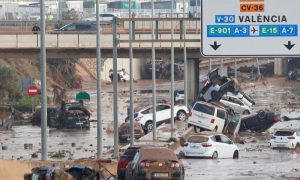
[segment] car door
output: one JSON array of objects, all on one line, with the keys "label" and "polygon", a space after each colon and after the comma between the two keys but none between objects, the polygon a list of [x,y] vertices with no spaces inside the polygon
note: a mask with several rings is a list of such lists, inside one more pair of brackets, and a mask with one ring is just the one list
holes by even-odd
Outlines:
[{"label": "car door", "polygon": [[169,105],[158,105],[157,108],[157,122],[168,120],[171,118],[171,110]]},{"label": "car door", "polygon": [[223,149],[222,149],[224,158],[232,158],[233,156],[233,154],[235,150],[233,144],[233,143],[229,138],[224,135],[220,135],[222,146]]},{"label": "car door", "polygon": [[146,125],[144,124],[149,120],[153,120],[153,109],[154,108],[150,107],[146,109],[142,111],[141,110],[141,115],[139,116],[140,120],[140,122],[142,125]]},{"label": "car door", "polygon": [[215,147],[218,154],[218,158],[223,158],[225,157],[224,148],[224,143],[222,142],[221,135],[216,135],[214,136],[212,137],[214,138],[210,138],[214,141],[215,141]]},{"label": "car door", "polygon": [[74,24],[70,24],[68,25],[67,25],[61,29],[64,31],[68,31],[72,32],[76,30],[76,25]]}]

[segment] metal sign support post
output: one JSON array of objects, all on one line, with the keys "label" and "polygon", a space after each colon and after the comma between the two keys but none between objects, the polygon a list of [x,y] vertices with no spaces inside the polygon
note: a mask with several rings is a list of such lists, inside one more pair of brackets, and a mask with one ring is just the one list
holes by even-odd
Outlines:
[{"label": "metal sign support post", "polygon": [[256,57],[257,70],[259,78],[261,78],[260,68],[259,63],[258,57],[257,59]]},{"label": "metal sign support post", "polygon": [[212,62],[211,64],[212,59],[210,57],[209,59],[209,70],[211,73],[212,67]]},{"label": "metal sign support post", "polygon": [[101,59],[100,40],[100,27],[99,8],[99,0],[96,0],[96,19],[97,31],[96,40],[97,48],[96,52],[97,70],[97,156],[99,159],[102,155],[103,139],[102,133],[103,134],[102,120],[101,117]]},{"label": "metal sign support post", "polygon": [[174,0],[171,0],[171,19],[172,17],[171,24],[171,121],[171,129],[172,129],[171,133],[171,137],[174,137],[173,128],[174,130],[174,46],[173,42],[174,36],[173,17],[173,12]]},{"label": "metal sign support post", "polygon": [[41,143],[42,155],[41,160],[43,161],[47,160],[47,108],[46,81],[46,56],[45,37],[45,19],[44,4],[44,0],[40,0],[40,20],[41,26],[40,31],[41,35],[40,40],[41,38],[40,55],[40,61],[41,81]]},{"label": "metal sign support post", "polygon": [[117,36],[116,32],[117,22],[117,18],[115,17],[114,16],[112,25],[113,35],[113,108],[114,126],[114,157],[117,158],[119,157],[118,132],[118,82],[117,63]]},{"label": "metal sign support post", "polygon": [[35,97],[31,97],[32,109],[32,115],[34,112],[34,99],[33,98]]},{"label": "metal sign support post", "polygon": [[234,71],[235,75],[235,79],[237,79],[237,59],[235,57],[234,61],[235,65],[234,63],[235,66]]},{"label": "metal sign support post", "polygon": [[221,58],[221,73],[223,77],[224,75],[224,60],[225,59]]},{"label": "metal sign support post", "polygon": [[[152,94],[153,112],[153,130],[152,128],[153,134],[153,140],[155,140],[157,139],[156,134],[156,73],[156,68],[155,55],[154,38],[154,29],[155,23],[156,22],[152,21]],[[151,17],[154,18],[154,0],[152,0],[151,3],[151,8],[152,6],[151,13]]]},{"label": "metal sign support post", "polygon": [[[188,106],[188,82],[187,84],[188,78],[187,61],[186,46],[186,42],[184,41],[184,103],[187,108]],[[186,24],[184,20],[183,27],[183,32],[184,34],[183,37],[185,41],[186,39]],[[184,6],[183,4],[183,9],[184,19],[186,16],[186,1],[184,0],[183,2]]]},{"label": "metal sign support post", "polygon": [[130,144],[133,145],[134,143],[134,137],[135,139],[134,132],[134,112],[133,87],[133,56],[132,39],[132,19],[131,4],[131,0],[129,0],[129,60],[130,78],[130,112],[129,116],[130,120]]}]

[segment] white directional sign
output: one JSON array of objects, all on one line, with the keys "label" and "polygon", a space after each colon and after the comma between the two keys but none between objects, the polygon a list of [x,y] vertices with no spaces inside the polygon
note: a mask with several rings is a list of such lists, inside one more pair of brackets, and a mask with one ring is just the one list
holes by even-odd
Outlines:
[{"label": "white directional sign", "polygon": [[203,56],[286,56],[300,56],[300,50],[299,26],[300,22],[300,0],[202,0],[202,6],[201,4],[202,13],[201,24],[202,26],[201,49]]}]

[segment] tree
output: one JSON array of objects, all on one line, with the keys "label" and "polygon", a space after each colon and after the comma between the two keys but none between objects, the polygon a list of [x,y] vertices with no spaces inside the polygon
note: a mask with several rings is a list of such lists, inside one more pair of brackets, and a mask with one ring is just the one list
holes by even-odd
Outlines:
[{"label": "tree", "polygon": [[10,101],[15,100],[16,96],[19,96],[20,92],[19,82],[15,71],[7,67],[0,67],[0,97],[4,98],[8,98]]},{"label": "tree", "polygon": [[72,8],[72,9],[67,11],[63,11],[63,15],[62,15],[64,20],[78,20],[78,14],[76,10]]}]

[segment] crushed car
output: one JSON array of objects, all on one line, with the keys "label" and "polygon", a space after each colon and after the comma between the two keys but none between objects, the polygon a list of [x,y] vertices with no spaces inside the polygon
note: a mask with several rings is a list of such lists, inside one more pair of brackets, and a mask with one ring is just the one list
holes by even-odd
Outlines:
[{"label": "crushed car", "polygon": [[274,113],[276,112],[266,111],[260,110],[260,111],[253,113],[249,115],[233,115],[229,116],[229,120],[225,126],[223,132],[235,135],[239,132],[264,132],[276,123],[280,121],[280,114]]},{"label": "crushed car", "polygon": [[288,76],[289,80],[300,81],[300,70],[298,69],[294,70],[288,72]]},{"label": "crushed car", "polygon": [[266,130],[271,127],[275,123],[280,121],[280,115],[273,112],[267,111],[262,111],[254,112],[248,115],[241,115],[227,112],[229,111],[222,106],[217,103],[213,102],[211,103],[207,103],[202,101],[198,101],[194,103],[194,104],[190,112],[190,116],[187,122],[189,127],[194,127],[196,132],[199,128],[200,131],[204,131],[204,130],[220,132],[229,133],[235,134],[239,132],[251,131],[252,132],[262,132]]},{"label": "crushed car", "polygon": [[40,166],[32,168],[31,173],[28,173],[24,174],[24,179],[27,180],[44,180],[44,179],[48,180],[57,179],[66,180],[70,180],[77,179],[75,180],[87,179],[91,179],[96,180],[100,179],[100,176],[98,172],[94,169],[90,167],[84,166],[73,166],[69,168],[64,168],[53,166]]},{"label": "crushed car", "polygon": [[[91,114],[87,108],[80,103],[75,102],[73,103],[68,103],[62,102],[60,107],[51,107],[47,108],[47,123],[50,128],[56,128],[61,129],[65,128],[67,129],[86,128],[90,128],[90,118]],[[40,117],[41,109],[40,111],[40,107],[33,116],[33,117],[32,121],[33,125],[40,125],[41,121]]]},{"label": "crushed car", "polygon": [[221,76],[219,70],[220,69],[216,69],[212,71],[211,71],[208,76],[208,83],[201,89],[199,93],[198,100],[207,102],[216,101],[220,101],[223,95],[229,92],[236,94],[240,92],[241,92],[241,90],[237,82],[237,81],[234,80],[225,76]]},{"label": "crushed car", "polygon": [[[130,138],[130,123],[126,122],[125,122],[121,124],[121,127],[120,125],[118,132],[119,130],[119,142],[121,143],[125,143],[129,142]],[[144,131],[140,123],[136,122],[134,124],[134,138],[137,139],[142,138],[140,137],[144,136]]]}]

